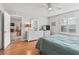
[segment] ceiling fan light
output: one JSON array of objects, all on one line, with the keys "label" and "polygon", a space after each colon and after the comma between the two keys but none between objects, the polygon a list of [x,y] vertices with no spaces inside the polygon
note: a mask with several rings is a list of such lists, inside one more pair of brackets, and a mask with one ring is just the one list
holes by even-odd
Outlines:
[{"label": "ceiling fan light", "polygon": [[48,7],[48,10],[52,10],[51,6],[49,9]]}]

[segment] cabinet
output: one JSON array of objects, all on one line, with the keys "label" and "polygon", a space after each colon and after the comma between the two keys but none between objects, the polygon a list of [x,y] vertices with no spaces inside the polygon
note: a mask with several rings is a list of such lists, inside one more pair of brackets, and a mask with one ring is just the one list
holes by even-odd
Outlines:
[{"label": "cabinet", "polygon": [[25,37],[23,38],[29,41],[32,40],[36,40],[40,38],[41,37],[43,37],[43,31],[29,31],[24,33],[26,34],[24,35]]}]

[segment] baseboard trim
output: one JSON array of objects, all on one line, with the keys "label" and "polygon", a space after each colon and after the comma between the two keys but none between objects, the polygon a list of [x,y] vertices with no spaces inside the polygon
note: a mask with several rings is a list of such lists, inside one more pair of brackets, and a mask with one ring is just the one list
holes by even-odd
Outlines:
[{"label": "baseboard trim", "polygon": [[29,40],[28,42],[38,41],[36,39],[34,40]]}]

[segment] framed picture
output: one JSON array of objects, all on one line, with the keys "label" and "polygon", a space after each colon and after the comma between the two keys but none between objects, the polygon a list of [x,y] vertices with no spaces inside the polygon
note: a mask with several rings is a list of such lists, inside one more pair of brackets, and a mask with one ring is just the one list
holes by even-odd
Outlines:
[{"label": "framed picture", "polygon": [[56,22],[52,22],[51,24],[52,26],[56,26]]}]

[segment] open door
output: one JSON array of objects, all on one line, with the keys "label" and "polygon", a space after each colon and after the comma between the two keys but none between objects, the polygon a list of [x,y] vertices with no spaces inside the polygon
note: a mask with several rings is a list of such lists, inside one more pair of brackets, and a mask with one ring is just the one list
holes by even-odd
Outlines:
[{"label": "open door", "polygon": [[10,15],[8,13],[4,12],[4,48],[6,48],[10,43]]},{"label": "open door", "polygon": [[1,10],[0,12],[0,49],[5,49],[8,45],[10,42],[10,17],[8,13],[4,12],[4,14]]}]

